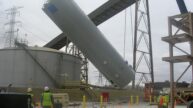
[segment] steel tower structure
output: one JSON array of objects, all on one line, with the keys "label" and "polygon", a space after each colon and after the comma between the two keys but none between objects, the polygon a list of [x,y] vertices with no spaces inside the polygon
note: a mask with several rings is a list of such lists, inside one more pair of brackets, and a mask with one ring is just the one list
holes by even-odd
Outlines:
[{"label": "steel tower structure", "polygon": [[[169,32],[167,37],[164,37],[161,39],[169,44],[169,57],[163,57],[162,60],[170,63],[170,94],[171,104],[171,108],[174,108],[175,104],[175,97],[179,97],[180,100],[186,104],[188,103],[187,101],[181,98],[180,97],[176,92],[177,87],[176,85],[187,72],[193,72],[193,32],[193,13],[185,13],[187,14],[182,14],[169,17],[168,20],[168,30]],[[176,71],[175,70],[177,66],[175,65],[178,63],[187,63],[186,66],[186,67],[183,72],[179,76],[174,73],[178,72]],[[181,48],[178,46],[176,46],[183,43],[189,43],[188,49]],[[179,54],[176,54],[175,52],[177,50],[182,53]],[[192,75],[192,83],[193,81],[193,73]],[[178,80],[175,80],[176,79]]]},{"label": "steel tower structure", "polygon": [[23,7],[13,7],[11,8],[7,10],[6,9],[7,15],[10,15],[10,21],[4,25],[9,25],[9,30],[6,32],[7,36],[5,46],[8,47],[13,47],[15,42],[14,43],[15,39],[15,32],[18,32],[18,28],[16,31],[15,29],[15,25],[18,23],[20,23],[20,21],[16,21],[16,15],[20,12],[18,10],[21,8]]},{"label": "steel tower structure", "polygon": [[[154,78],[153,61],[152,44],[151,29],[150,18],[149,5],[149,1],[147,0],[140,0],[136,2],[135,7],[135,24],[134,37],[134,41],[133,58],[133,67],[136,72],[136,74],[140,75],[139,81],[136,84],[135,80],[134,79],[132,84],[133,88],[139,86],[143,80],[143,79],[147,82],[155,83],[154,82]],[[147,69],[144,69],[144,68],[141,64],[143,64],[143,66],[147,67]],[[144,59],[145,63],[145,64],[142,62]],[[145,43],[145,47],[143,43],[143,41]],[[143,69],[143,70],[140,70],[140,68],[143,68]],[[151,78],[151,80],[148,79]]]}]

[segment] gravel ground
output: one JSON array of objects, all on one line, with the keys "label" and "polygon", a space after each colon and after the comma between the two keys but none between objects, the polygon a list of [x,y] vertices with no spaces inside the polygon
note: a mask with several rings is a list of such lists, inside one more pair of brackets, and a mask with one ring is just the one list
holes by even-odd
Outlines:
[{"label": "gravel ground", "polygon": [[[103,108],[157,108],[157,106],[155,105],[149,105],[148,103],[144,103],[137,105],[131,105],[124,103],[120,104],[116,103],[112,103],[107,105],[105,105],[107,106]],[[100,108],[100,104],[98,103],[87,103],[86,106],[86,108]],[[83,108],[83,107],[79,101],[80,104],[78,105],[79,104],[75,104],[78,106],[71,106],[67,108]],[[177,106],[174,108],[187,108],[187,107],[182,105],[181,106]]]}]

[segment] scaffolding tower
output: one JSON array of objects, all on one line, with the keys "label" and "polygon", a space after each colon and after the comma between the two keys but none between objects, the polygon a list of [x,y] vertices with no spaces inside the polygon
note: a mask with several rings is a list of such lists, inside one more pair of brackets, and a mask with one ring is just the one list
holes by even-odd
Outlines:
[{"label": "scaffolding tower", "polygon": [[[150,16],[149,7],[149,1],[147,0],[138,0],[135,5],[135,23],[134,40],[133,63],[133,67],[136,72],[136,76],[140,75],[139,81],[136,84],[135,81],[136,79],[133,80],[132,85],[133,88],[138,87],[139,87],[141,83],[145,80],[145,83],[154,83],[154,78],[153,61],[152,45],[151,32]],[[146,64],[144,66],[143,60],[144,60]],[[140,70],[139,67],[143,68],[143,70]],[[145,70],[143,66],[147,67],[146,68]],[[145,42],[145,47],[144,45]]]},{"label": "scaffolding tower", "polygon": [[[193,72],[193,68],[192,64],[193,60],[193,14],[191,13],[186,13],[188,14],[184,14],[173,16],[168,18],[168,30],[169,32],[167,37],[163,37],[162,40],[168,43],[169,43],[169,57],[163,57],[163,61],[169,62],[170,66],[170,86],[171,104],[171,108],[174,108],[175,98],[175,97],[179,97],[175,92],[177,88],[176,85],[178,81],[182,78],[187,71],[188,71],[190,67],[192,72]],[[174,73],[175,65],[175,64],[179,63],[189,63],[186,68],[179,77],[180,78],[174,77],[177,75]],[[190,52],[187,52],[186,49],[179,48],[179,47],[175,45],[182,43],[183,43],[187,42],[190,44]],[[179,50],[179,51],[183,53],[182,55],[177,55],[173,52],[175,51],[174,48]],[[178,99],[181,99],[186,105],[187,103],[187,102],[181,98]],[[192,83],[193,81],[193,75],[192,77]],[[175,82],[175,78],[177,79]]]},{"label": "scaffolding tower", "polygon": [[70,41],[69,41],[68,37],[65,41],[66,46],[65,47],[65,53],[68,54],[81,58],[81,65],[82,63],[80,78],[82,83],[87,84],[88,84],[88,60],[83,54],[77,47],[75,44]]}]

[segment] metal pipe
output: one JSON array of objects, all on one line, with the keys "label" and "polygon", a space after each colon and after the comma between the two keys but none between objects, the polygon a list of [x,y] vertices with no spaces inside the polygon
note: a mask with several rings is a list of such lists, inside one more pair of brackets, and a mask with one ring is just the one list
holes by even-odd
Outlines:
[{"label": "metal pipe", "polygon": [[180,11],[182,13],[180,14],[188,13],[188,11],[185,4],[184,0],[176,0],[177,3]]}]

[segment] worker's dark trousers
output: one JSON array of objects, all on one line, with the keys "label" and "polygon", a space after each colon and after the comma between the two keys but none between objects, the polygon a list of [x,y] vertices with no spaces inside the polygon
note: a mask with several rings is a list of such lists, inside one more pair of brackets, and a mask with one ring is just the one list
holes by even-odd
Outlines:
[{"label": "worker's dark trousers", "polygon": [[168,108],[168,105],[164,106],[166,105],[162,106],[162,108]]},{"label": "worker's dark trousers", "polygon": [[158,108],[168,108],[168,106],[160,105],[158,105]]},{"label": "worker's dark trousers", "polygon": [[158,108],[164,108],[160,105],[158,105]]},{"label": "worker's dark trousers", "polygon": [[43,106],[43,108],[53,108],[50,106]]}]

